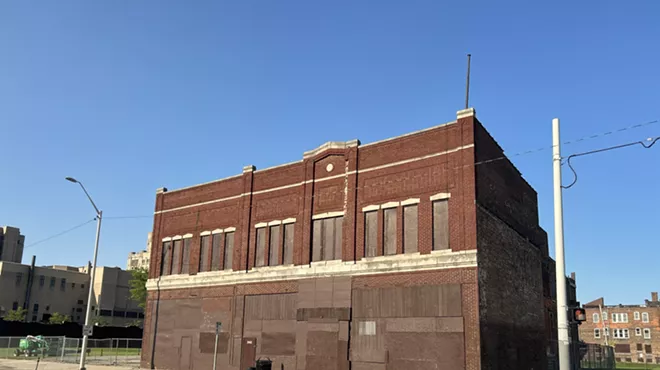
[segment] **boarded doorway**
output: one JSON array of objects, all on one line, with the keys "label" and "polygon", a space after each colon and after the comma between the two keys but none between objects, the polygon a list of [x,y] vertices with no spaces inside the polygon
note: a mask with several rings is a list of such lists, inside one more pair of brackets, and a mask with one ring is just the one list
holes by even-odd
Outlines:
[{"label": "boarded doorway", "polygon": [[180,364],[179,369],[182,370],[190,370],[190,361],[191,355],[192,339],[188,336],[181,337],[180,355],[181,354],[180,360]]},{"label": "boarded doorway", "polygon": [[256,344],[257,346],[256,338],[243,338],[242,343],[241,358],[241,362],[240,369],[246,369],[256,365],[255,356],[256,358]]}]

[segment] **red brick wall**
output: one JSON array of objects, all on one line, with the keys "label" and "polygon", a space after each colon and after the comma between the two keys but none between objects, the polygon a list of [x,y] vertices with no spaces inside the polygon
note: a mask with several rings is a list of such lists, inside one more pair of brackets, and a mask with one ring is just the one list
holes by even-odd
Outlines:
[{"label": "red brick wall", "polygon": [[479,206],[478,219],[479,303],[480,326],[483,369],[501,369],[505,368],[528,369],[545,369],[547,365],[546,352],[547,341],[546,334],[546,319],[542,283],[542,254],[537,248],[503,222]]},{"label": "red brick wall", "polygon": [[[254,267],[256,244],[256,223],[295,218],[294,264],[307,264],[310,260],[312,215],[327,212],[344,211],[342,259],[349,262],[364,257],[364,218],[361,210],[364,206],[419,197],[418,249],[422,253],[429,253],[432,248],[432,214],[430,196],[441,192],[452,194],[449,203],[450,245],[452,250],[476,249],[475,198],[474,148],[460,148],[474,144],[473,117],[465,117],[455,123],[370,145],[327,150],[295,163],[261,171],[253,171],[249,168],[241,175],[186,189],[157,194],[155,211],[165,211],[155,215],[154,220],[151,278],[159,277],[162,251],[161,238],[193,233],[189,272],[193,274],[197,273],[199,262],[199,232],[219,228],[236,227],[233,268],[238,271]],[[402,238],[399,236],[397,250],[402,251]],[[403,207],[398,207],[400,220]],[[332,165],[332,171],[327,171],[328,165]]]},{"label": "red brick wall", "polygon": [[[507,159],[475,166],[475,162],[502,156],[502,150],[473,116],[459,118],[457,122],[374,144],[330,149],[305,156],[302,161],[261,171],[248,168],[241,175],[188,189],[157,194],[154,222],[151,279],[160,276],[161,238],[193,233],[190,274],[198,273],[199,232],[219,228],[236,227],[232,269],[246,271],[254,266],[256,246],[256,223],[295,218],[294,263],[299,266],[310,263],[312,235],[312,215],[343,210],[342,258],[345,262],[364,258],[364,226],[363,207],[418,198],[418,249],[420,253],[430,253],[432,249],[432,213],[430,196],[440,193],[449,193],[449,244],[453,251],[483,248],[490,249],[479,253],[480,270],[478,282],[465,283],[461,289],[465,322],[465,339],[466,369],[481,369],[482,359],[504,364],[511,360],[493,354],[492,347],[482,354],[482,345],[500,328],[514,345],[509,347],[524,364],[539,366],[545,353],[542,340],[544,328],[542,289],[541,258],[547,255],[546,233],[538,226],[536,194]],[[297,288],[294,281],[282,291],[283,283],[257,284],[242,292],[228,290],[224,287],[160,292],[160,299],[200,299],[227,295],[272,294],[276,291],[294,292]],[[389,277],[355,278],[354,285],[376,280],[375,284],[407,282],[427,275],[399,274]],[[529,320],[521,324],[515,320],[515,304],[522,300],[530,313]],[[465,269],[436,272],[447,281],[462,279]],[[378,250],[382,250],[382,208],[379,212]],[[145,338],[156,329],[154,320],[146,320]],[[488,307],[501,307],[507,315],[487,311]],[[402,209],[398,206],[398,233],[402,235],[401,225]],[[401,235],[397,239],[397,251],[403,251]],[[513,264],[503,256],[509,256],[521,264]]]},{"label": "red brick wall", "polygon": [[[647,345],[651,345],[652,353],[652,361],[656,362],[655,358],[660,356],[660,307],[654,306],[647,307],[641,306],[625,306],[603,306],[601,310],[608,313],[608,320],[604,323],[598,307],[586,307],[587,320],[579,326],[579,334],[581,339],[588,343],[605,344],[604,326],[609,327],[610,335],[608,338],[609,345],[624,344],[629,344],[631,349],[632,353],[616,353],[616,357],[625,362],[626,358],[631,358],[631,362],[638,362],[638,357],[637,344]],[[612,313],[628,313],[628,323],[616,323],[612,322]],[[621,329],[628,329],[630,334],[630,339],[615,339],[613,329]],[[645,339],[643,333],[644,328],[651,329],[651,339]],[[641,316],[644,311],[649,314],[649,323],[644,323]],[[594,329],[598,327],[601,331],[601,337],[598,339],[594,337]],[[594,324],[593,317],[594,312],[599,315],[599,322]],[[643,335],[635,336],[635,328],[640,328]],[[640,312],[640,320],[634,320],[634,312]]]},{"label": "red brick wall", "polygon": [[551,297],[550,286],[552,277],[543,263],[548,256],[546,232],[538,225],[537,194],[504,154],[500,147],[480,123],[475,122],[476,179],[478,258],[479,268],[480,314],[483,369],[514,368],[527,368],[542,369],[547,366],[546,351],[550,339],[549,312],[545,305]]},{"label": "red brick wall", "polygon": [[477,182],[476,187],[476,196],[479,204],[520,234],[527,238],[547,255],[547,236],[545,232],[539,225],[538,214],[537,193],[525,180],[509,159],[505,157],[501,148],[480,123],[476,122],[475,127],[475,140],[477,144],[475,152],[477,164],[476,169]]}]

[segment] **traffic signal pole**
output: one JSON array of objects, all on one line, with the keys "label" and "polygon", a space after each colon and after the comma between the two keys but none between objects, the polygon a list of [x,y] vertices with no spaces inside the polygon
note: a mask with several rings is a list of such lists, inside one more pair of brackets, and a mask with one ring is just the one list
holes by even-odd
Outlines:
[{"label": "traffic signal pole", "polygon": [[555,118],[552,122],[553,144],[554,211],[555,233],[556,285],[558,343],[559,370],[571,370],[568,315],[564,249],[563,220],[562,180],[561,171],[560,134],[559,119]]}]

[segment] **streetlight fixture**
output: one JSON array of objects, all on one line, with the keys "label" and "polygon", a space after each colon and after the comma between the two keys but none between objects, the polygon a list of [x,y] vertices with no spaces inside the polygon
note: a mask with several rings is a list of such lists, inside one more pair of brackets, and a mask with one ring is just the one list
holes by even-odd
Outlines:
[{"label": "streetlight fixture", "polygon": [[97,227],[96,233],[92,267],[90,276],[90,280],[84,327],[83,328],[83,337],[80,360],[80,364],[79,366],[80,370],[85,370],[85,363],[88,339],[93,326],[90,325],[91,313],[91,306],[93,295],[93,289],[95,278],[96,267],[101,225],[102,217],[102,211],[98,209],[94,202],[82,183],[74,178],[70,177],[66,177],[65,179],[70,182],[79,184],[92,205],[96,211]]}]

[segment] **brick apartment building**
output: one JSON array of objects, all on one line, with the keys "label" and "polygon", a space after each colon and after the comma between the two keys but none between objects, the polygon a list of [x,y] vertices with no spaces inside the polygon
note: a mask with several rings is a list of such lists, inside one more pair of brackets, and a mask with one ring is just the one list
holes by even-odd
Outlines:
[{"label": "brick apartment building", "polygon": [[584,305],[587,316],[587,321],[582,323],[579,329],[581,338],[587,343],[607,344],[614,347],[616,362],[643,362],[660,364],[660,305],[657,292],[651,292],[651,300],[645,300],[645,304],[633,305],[605,305],[605,298],[600,298]]},{"label": "brick apartment building", "polygon": [[158,189],[156,196],[148,301],[143,344],[142,367],[164,369],[208,369],[212,367],[216,322],[222,323],[218,347],[218,369],[245,369],[260,357],[274,360],[274,369],[352,369],[363,370],[398,369],[546,369],[552,307],[546,307],[554,277],[554,264],[549,263],[546,234],[538,225],[537,196],[475,116],[473,108],[457,112],[457,121],[374,143],[362,144],[358,141],[330,142],[305,153],[300,161],[260,170],[247,165],[239,175],[174,191]]}]

